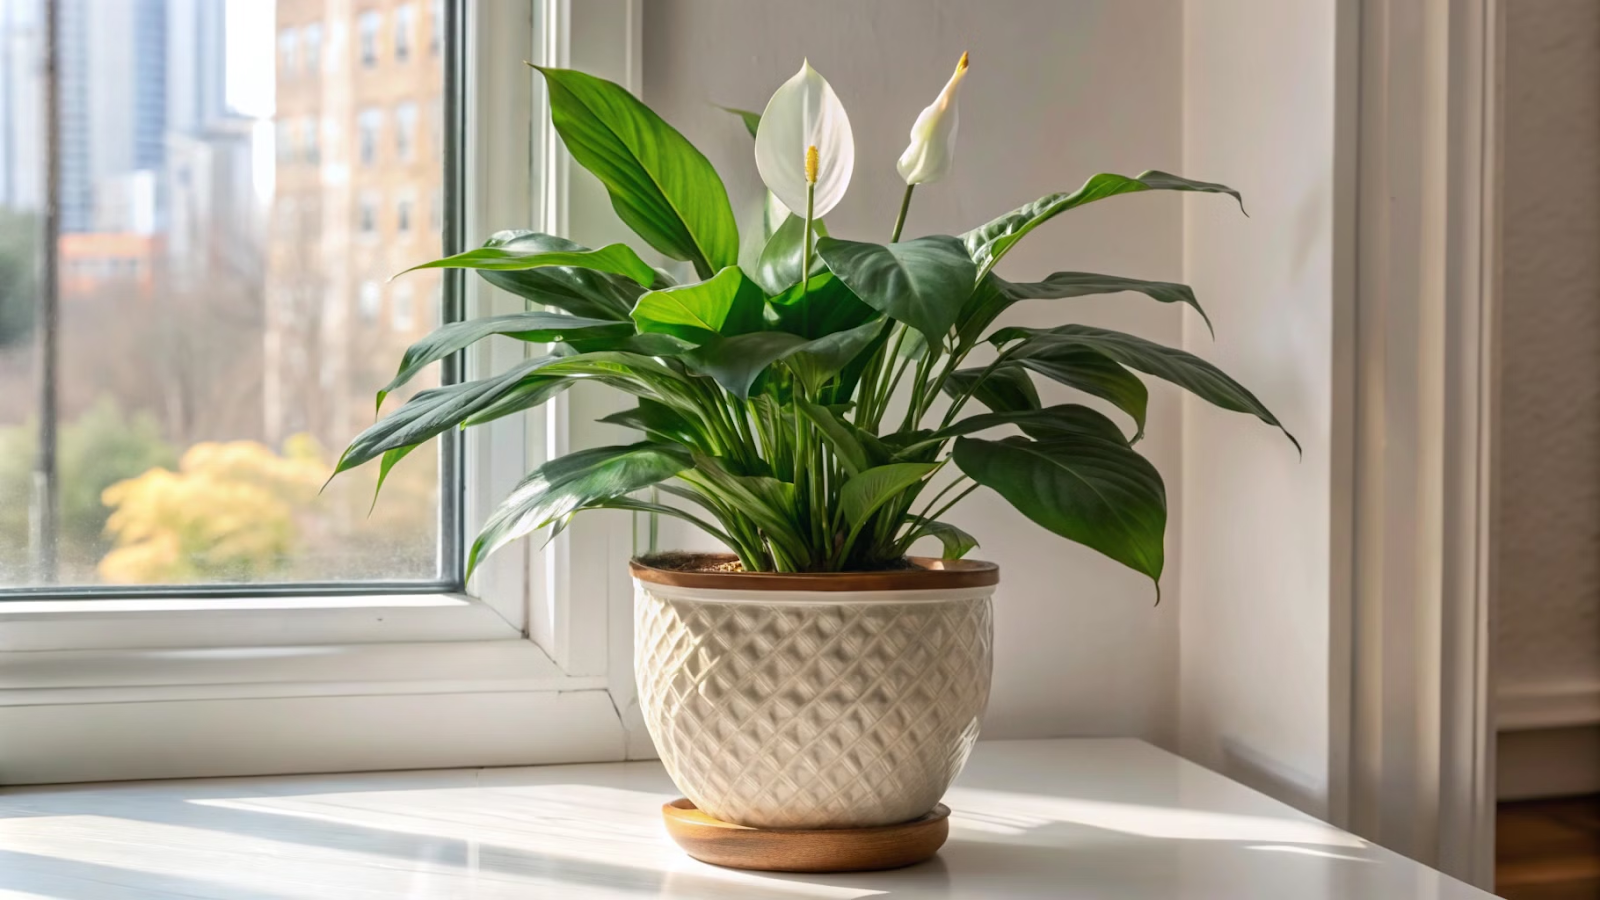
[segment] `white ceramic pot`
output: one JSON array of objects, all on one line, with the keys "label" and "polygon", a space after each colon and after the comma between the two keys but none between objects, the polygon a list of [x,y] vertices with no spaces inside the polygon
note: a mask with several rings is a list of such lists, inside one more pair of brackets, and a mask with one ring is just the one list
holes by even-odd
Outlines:
[{"label": "white ceramic pot", "polygon": [[642,712],[656,747],[675,785],[703,811],[725,822],[768,828],[855,828],[910,821],[932,810],[968,759],[989,694],[992,665],[992,597],[999,571],[990,563],[916,559],[916,568],[894,572],[803,575],[689,572],[655,567],[635,560],[635,666]]}]

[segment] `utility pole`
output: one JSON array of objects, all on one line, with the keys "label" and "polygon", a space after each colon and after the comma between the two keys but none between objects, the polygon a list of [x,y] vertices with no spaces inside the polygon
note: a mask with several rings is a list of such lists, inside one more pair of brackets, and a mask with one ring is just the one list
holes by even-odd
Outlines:
[{"label": "utility pole", "polygon": [[42,236],[42,265],[35,326],[39,429],[34,471],[30,543],[37,582],[51,585],[58,580],[57,546],[58,542],[59,482],[57,450],[58,413],[59,250],[60,230],[60,81],[59,76],[60,0],[45,0],[45,42],[43,61],[44,150],[46,173]]}]

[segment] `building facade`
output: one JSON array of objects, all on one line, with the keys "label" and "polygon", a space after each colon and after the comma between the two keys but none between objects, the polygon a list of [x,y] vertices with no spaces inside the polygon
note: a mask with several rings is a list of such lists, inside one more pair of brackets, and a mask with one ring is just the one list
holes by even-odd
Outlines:
[{"label": "building facade", "polygon": [[392,375],[400,350],[432,327],[440,309],[438,273],[414,273],[390,282],[396,272],[440,255],[442,222],[443,21],[438,4],[413,0],[277,0],[275,191],[268,242],[264,392],[265,430],[269,443],[306,431],[326,447],[337,449],[373,420],[373,395]]}]

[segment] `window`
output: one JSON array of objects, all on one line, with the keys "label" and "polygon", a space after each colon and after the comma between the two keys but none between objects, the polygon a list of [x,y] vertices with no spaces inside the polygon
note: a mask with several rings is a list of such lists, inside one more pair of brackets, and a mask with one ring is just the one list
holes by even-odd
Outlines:
[{"label": "window", "polygon": [[302,159],[307,163],[314,165],[319,164],[321,160],[318,121],[314,118],[306,118],[301,121],[301,129],[303,149]]},{"label": "window", "polygon": [[375,321],[381,309],[382,303],[382,289],[380,283],[375,280],[368,280],[361,283],[358,296],[358,314],[363,322],[371,322]]},{"label": "window", "polygon": [[375,192],[365,191],[359,197],[357,203],[357,230],[362,237],[371,238],[376,236],[378,229],[377,219],[378,215],[379,197]]},{"label": "window", "polygon": [[358,156],[362,166],[372,166],[376,163],[379,134],[381,129],[383,115],[381,110],[370,107],[360,111],[357,124],[358,134]]},{"label": "window", "polygon": [[407,101],[396,106],[396,149],[398,159],[404,162],[412,162],[415,156],[415,136],[418,118],[418,110],[415,102]]},{"label": "window", "polygon": [[430,30],[429,47],[431,55],[438,56],[442,47],[444,38],[443,0],[430,0]]},{"label": "window", "polygon": [[408,3],[396,8],[394,12],[394,55],[397,62],[404,63],[409,59],[412,45],[414,22],[414,11],[412,5]]},{"label": "window", "polygon": [[303,30],[303,59],[304,69],[307,74],[315,76],[320,73],[322,62],[322,27],[320,23],[312,23],[305,26]]},{"label": "window", "polygon": [[381,24],[381,12],[370,10],[360,14],[358,30],[358,49],[361,65],[366,68],[376,67],[378,60],[378,41]]},{"label": "window", "polygon": [[396,203],[396,232],[402,236],[409,236],[413,216],[414,200],[409,196],[402,196]]},{"label": "window", "polygon": [[291,75],[295,72],[298,62],[298,32],[293,28],[285,28],[279,33],[278,42],[279,68],[285,75]]},{"label": "window", "polygon": [[411,332],[415,326],[415,311],[414,282],[400,281],[394,284],[390,297],[391,329],[402,333]]},{"label": "window", "polygon": [[[62,7],[62,198],[90,197],[81,210],[63,203],[58,328],[56,459],[44,493],[34,491],[42,402],[35,366],[36,320],[14,316],[7,298],[35,296],[35,252],[44,174],[36,156],[0,154],[0,182],[29,188],[0,192],[0,611],[22,591],[67,599],[155,592],[238,595],[266,586],[326,596],[344,591],[436,592],[458,588],[459,555],[445,529],[460,490],[441,490],[440,445],[425,445],[395,468],[369,518],[377,471],[344,473],[318,495],[344,446],[373,421],[372,399],[414,334],[385,326],[405,314],[383,306],[383,281],[397,269],[443,255],[438,233],[422,229],[417,198],[456,199],[440,164],[377,169],[394,149],[383,120],[394,106],[422,110],[446,100],[445,73],[416,67],[402,80],[369,77],[356,62],[387,54],[390,2],[331,0],[170,3],[87,0]],[[7,148],[31,146],[39,131],[5,116],[42,105],[45,92],[33,67],[0,65],[0,126]],[[13,61],[39,59],[41,28],[32,19],[2,35]],[[117,10],[93,35],[68,25],[66,11],[99,12]],[[443,377],[436,367],[384,405],[386,413]],[[56,523],[44,541],[32,539],[42,496],[49,496]],[[397,225],[409,228],[403,251],[377,241]],[[357,308],[384,327],[358,332]],[[435,282],[424,273],[410,289],[420,298]],[[30,1],[11,11],[26,17],[44,4]],[[423,40],[413,21],[413,58]]]},{"label": "window", "polygon": [[442,191],[435,190],[430,204],[429,225],[430,230],[436,233],[442,233],[444,218],[443,200]]}]

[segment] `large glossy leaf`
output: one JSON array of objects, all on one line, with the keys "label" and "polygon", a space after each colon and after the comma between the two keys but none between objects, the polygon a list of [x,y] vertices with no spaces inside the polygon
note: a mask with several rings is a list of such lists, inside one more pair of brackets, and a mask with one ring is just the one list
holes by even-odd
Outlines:
[{"label": "large glossy leaf", "polygon": [[729,336],[760,330],[766,299],[759,286],[748,280],[736,266],[729,266],[707,281],[650,292],[643,295],[633,309],[632,316],[640,332],[664,333],[695,343],[703,343],[719,335]]},{"label": "large glossy leaf", "polygon": [[1121,194],[1154,190],[1168,190],[1227,194],[1240,201],[1240,193],[1224,185],[1194,181],[1158,171],[1147,171],[1134,178],[1106,173],[1095,175],[1075,192],[1048,195],[996,219],[962,236],[971,257],[977,264],[980,276],[989,272],[1011,247],[1032,230],[1060,213],[1094,201]]},{"label": "large glossy leaf", "polygon": [[1007,412],[1040,409],[1041,402],[1036,388],[1024,370],[1002,365],[980,381],[984,368],[974,368],[958,370],[950,374],[942,389],[953,398],[971,390],[973,398],[995,412]]},{"label": "large glossy leaf", "polygon": [[404,353],[396,376],[377,393],[377,404],[379,408],[389,393],[408,382],[425,367],[491,335],[499,334],[523,341],[544,343],[626,336],[633,333],[633,327],[628,323],[602,319],[590,319],[545,312],[526,312],[445,324],[412,345]]},{"label": "large glossy leaf", "polygon": [[[521,297],[531,303],[551,306],[581,317],[627,321],[629,313],[643,289],[632,279],[574,266],[554,266],[524,270],[479,270],[479,275],[492,285]],[[537,232],[512,230],[499,232],[491,236],[484,246],[526,253],[551,252],[580,252],[588,249],[568,240]]]},{"label": "large glossy leaf", "polygon": [[704,444],[704,438],[695,424],[677,410],[665,404],[646,398],[639,398],[637,408],[615,412],[596,421],[637,429],[652,439],[661,442],[682,444],[693,447]]},{"label": "large glossy leaf", "polygon": [[1298,442],[1252,393],[1212,364],[1192,354],[1123,333],[1081,325],[1070,325],[1048,330],[1017,328],[1002,329],[990,338],[993,342],[1002,343],[1021,338],[1026,341],[1011,357],[1017,359],[1084,351],[1092,352],[1120,364],[1171,382],[1224,409],[1251,414],[1282,431],[1299,448]]},{"label": "large glossy leaf", "polygon": [[491,514],[473,544],[468,559],[468,579],[479,562],[509,542],[564,517],[586,505],[623,496],[676,475],[693,464],[690,452],[685,448],[644,441],[638,444],[597,448],[574,452],[547,462],[530,473]]},{"label": "large glossy leaf", "polygon": [[786,354],[786,363],[814,396],[827,380],[842,371],[872,346],[883,330],[888,319],[878,317],[862,325],[800,344]]},{"label": "large glossy leaf", "polygon": [[565,377],[535,375],[524,379],[510,390],[501,395],[488,405],[461,422],[461,428],[477,426],[520,412],[539,407],[572,386],[573,380]]},{"label": "large glossy leaf", "polygon": [[1017,366],[1039,373],[1052,380],[1108,401],[1131,417],[1135,425],[1135,440],[1143,437],[1148,405],[1148,390],[1142,381],[1113,360],[1088,350],[1069,346],[1038,347],[1033,351],[1013,357],[1014,363],[1004,368],[1017,372]]},{"label": "large glossy leaf", "polygon": [[693,263],[702,278],[737,262],[738,245],[737,225],[722,181],[702,152],[620,85],[573,70],[537,67],[545,76],[549,89],[552,122],[575,160],[599,178],[609,192],[615,210],[625,223],[664,255]]},{"label": "large glossy leaf", "polygon": [[959,239],[937,235],[888,245],[825,238],[818,242],[817,251],[830,268],[864,303],[920,331],[932,345],[939,346],[950,331],[975,282],[976,270]]},{"label": "large glossy leaf", "polygon": [[955,464],[973,480],[994,490],[1031,520],[1057,534],[1098,551],[1158,581],[1164,566],[1164,532],[1167,514],[1164,487],[1158,472],[1148,461],[1121,442],[1085,435],[1040,442],[1019,438],[991,441],[967,437],[957,438],[953,453]]},{"label": "large glossy leaf", "polygon": [[770,309],[777,319],[777,328],[811,339],[820,338],[856,327],[880,315],[875,309],[863,302],[840,280],[831,272],[824,271],[814,275],[806,286],[796,283],[770,300]]},{"label": "large glossy leaf", "polygon": [[[805,219],[791,214],[786,217],[778,228],[767,240],[760,253],[755,270],[751,275],[768,294],[779,294],[802,281],[802,258],[804,251]],[[813,222],[814,233],[819,237],[827,236],[826,227],[820,219]],[[815,258],[812,262],[813,276],[826,269],[820,260]]]},{"label": "large glossy leaf", "polygon": [[487,246],[412,267],[398,274],[425,269],[452,268],[498,271],[521,271],[551,267],[577,267],[624,276],[647,288],[656,278],[655,270],[646,263],[628,246],[617,242],[595,250],[528,250],[513,246]]},{"label": "large glossy leaf", "polygon": [[696,349],[688,352],[682,357],[693,371],[710,377],[726,390],[742,400],[747,400],[751,386],[759,375],[770,365],[806,342],[802,337],[778,331],[766,331],[726,337],[715,336]]},{"label": "large glossy leaf", "polygon": [[921,447],[997,427],[1014,424],[1030,436],[1041,440],[1082,435],[1087,435],[1127,444],[1127,438],[1116,424],[1102,414],[1088,407],[1077,404],[1062,404],[1040,409],[1030,409],[1008,412],[993,412],[969,416],[914,443],[901,447],[901,453],[913,452]]},{"label": "large glossy leaf", "polygon": [[958,339],[965,345],[971,345],[979,339],[982,331],[1010,306],[1021,301],[1035,299],[1060,299],[1123,292],[1137,292],[1164,303],[1184,303],[1196,310],[1211,330],[1211,322],[1197,301],[1191,288],[1183,284],[1135,279],[1116,276],[1074,272],[1056,272],[1040,283],[1011,283],[990,272],[983,287],[975,291],[963,309],[957,325]]},{"label": "large glossy leaf", "polygon": [[526,379],[537,377],[537,370],[556,361],[557,357],[547,356],[524,361],[506,372],[491,378],[451,385],[420,392],[393,413],[379,420],[359,434],[344,452],[334,470],[334,474],[349,470],[389,451],[418,444],[464,422],[493,403]]},{"label": "large glossy leaf", "polygon": [[839,491],[840,508],[846,519],[855,529],[861,527],[873,513],[890,500],[915,485],[940,466],[938,463],[891,463],[862,471],[846,481]]}]

